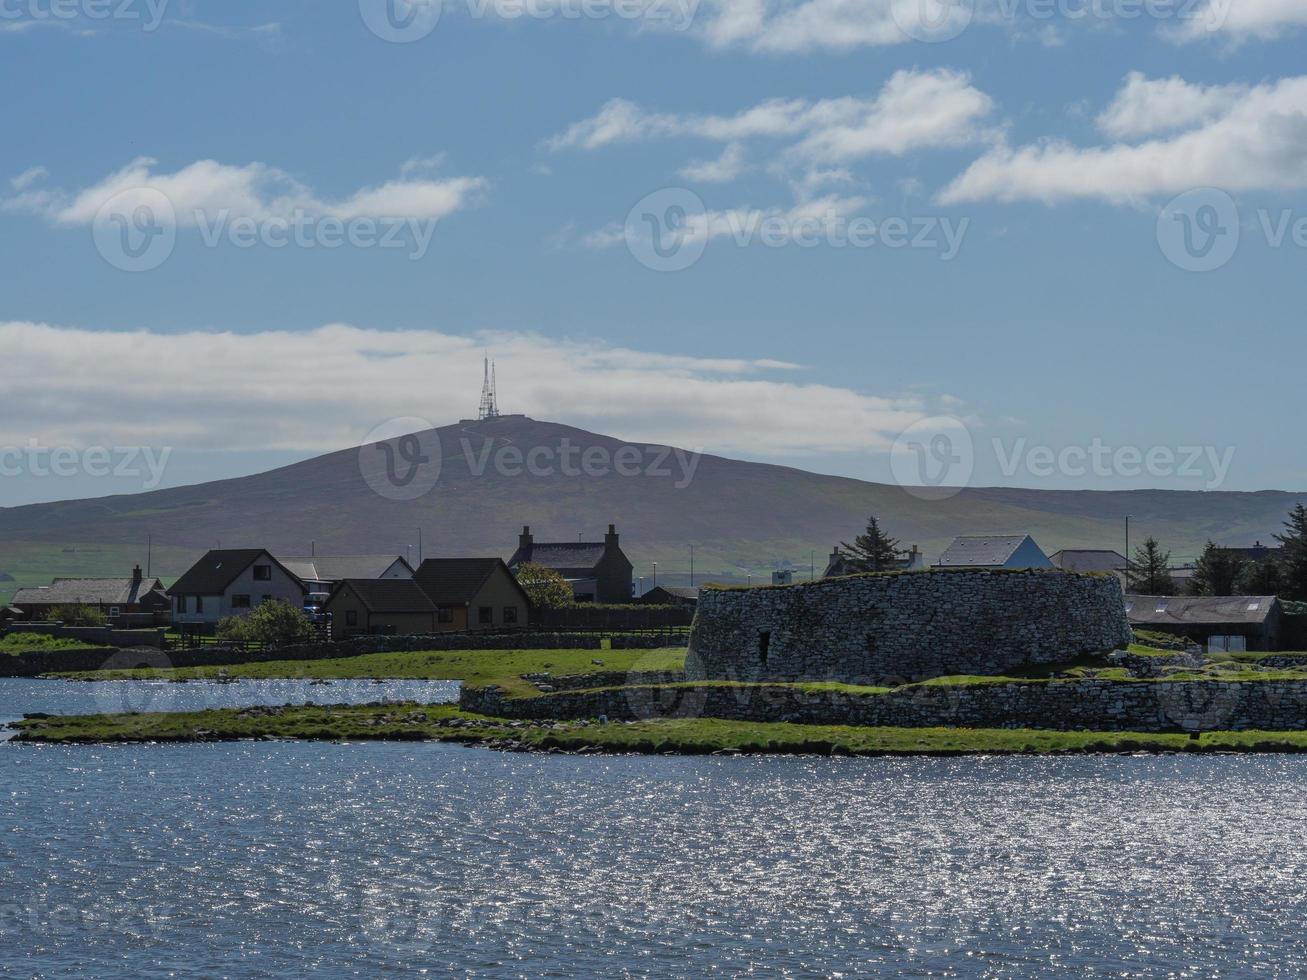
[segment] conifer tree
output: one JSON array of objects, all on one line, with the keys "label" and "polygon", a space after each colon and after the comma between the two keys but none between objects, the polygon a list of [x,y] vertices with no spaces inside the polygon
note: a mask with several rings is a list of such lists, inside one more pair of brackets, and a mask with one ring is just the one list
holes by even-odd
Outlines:
[{"label": "conifer tree", "polygon": [[880,529],[878,519],[873,515],[868,518],[865,531],[856,537],[853,544],[842,543],[838,551],[843,558],[860,571],[871,572],[886,570],[892,568],[903,552],[897,539],[891,538]]},{"label": "conifer tree", "polygon": [[1136,594],[1157,595],[1174,595],[1175,586],[1169,572],[1170,560],[1170,552],[1163,552],[1157,540],[1151,536],[1145,540],[1144,544],[1136,549],[1134,559],[1129,565],[1127,572],[1128,589]]}]

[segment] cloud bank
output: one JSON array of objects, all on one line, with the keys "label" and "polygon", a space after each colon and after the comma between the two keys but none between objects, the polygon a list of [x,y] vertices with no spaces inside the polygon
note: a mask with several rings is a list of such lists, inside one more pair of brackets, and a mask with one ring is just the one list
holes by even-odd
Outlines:
[{"label": "cloud bank", "polygon": [[497,362],[502,408],[625,438],[755,456],[855,453],[888,447],[897,434],[927,413],[916,396],[882,397],[792,379],[797,366],[770,360],[716,359],[669,355],[520,334],[490,333],[468,337],[423,330],[366,330],[339,323],[301,332],[269,331],[255,334],[87,330],[24,322],[0,322],[0,348],[6,351],[5,411],[0,417],[0,445],[24,446],[33,438],[48,446],[169,446],[185,450],[286,450],[321,452],[357,446],[373,428],[393,418],[420,417],[438,426],[475,415],[480,390],[481,358],[488,348]]}]

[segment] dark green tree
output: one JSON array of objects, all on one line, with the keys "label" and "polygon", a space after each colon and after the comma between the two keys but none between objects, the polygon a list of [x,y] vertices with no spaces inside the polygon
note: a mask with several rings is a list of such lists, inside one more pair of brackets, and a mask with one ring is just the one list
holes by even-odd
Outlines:
[{"label": "dark green tree", "polygon": [[554,609],[567,607],[574,604],[574,597],[572,589],[563,576],[554,569],[534,562],[524,562],[517,568],[516,578],[530,600],[533,607],[537,609]]},{"label": "dark green tree", "polygon": [[1150,535],[1142,545],[1136,549],[1134,559],[1129,565],[1127,572],[1128,590],[1137,594],[1154,595],[1174,595],[1175,586],[1170,574],[1170,552],[1163,552],[1157,540]]},{"label": "dark green tree", "polygon": [[903,552],[897,539],[891,538],[880,529],[878,519],[873,515],[868,518],[865,531],[856,537],[852,544],[845,542],[837,549],[842,557],[861,572],[872,572],[886,570],[892,568]]},{"label": "dark green tree", "polygon": [[1206,544],[1202,553],[1196,561],[1190,585],[1190,593],[1197,596],[1229,596],[1237,594],[1236,588],[1246,562],[1228,549],[1221,548],[1209,540]]},{"label": "dark green tree", "polygon": [[1285,523],[1285,533],[1274,535],[1283,547],[1279,561],[1282,578],[1282,597],[1298,601],[1307,601],[1307,508],[1300,502],[1290,513]]},{"label": "dark green tree", "polygon": [[1260,561],[1245,563],[1238,582],[1238,594],[1263,596],[1280,595],[1284,592],[1284,582],[1281,566],[1278,560],[1271,558],[1266,558]]}]

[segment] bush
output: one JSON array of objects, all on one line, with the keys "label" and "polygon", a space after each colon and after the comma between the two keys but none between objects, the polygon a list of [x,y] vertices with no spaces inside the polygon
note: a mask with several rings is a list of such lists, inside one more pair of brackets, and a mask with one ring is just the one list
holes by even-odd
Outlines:
[{"label": "bush", "polygon": [[246,621],[241,617],[224,617],[217,625],[215,635],[219,641],[233,643],[245,642],[249,636],[246,627]]},{"label": "bush", "polygon": [[51,620],[60,622],[68,626],[101,627],[105,626],[107,621],[105,615],[99,608],[86,605],[68,605],[54,608],[51,612]]},{"label": "bush", "polygon": [[283,600],[266,600],[244,617],[227,617],[220,621],[216,630],[217,639],[226,642],[247,642],[277,645],[310,641],[313,637],[313,626],[300,608]]}]

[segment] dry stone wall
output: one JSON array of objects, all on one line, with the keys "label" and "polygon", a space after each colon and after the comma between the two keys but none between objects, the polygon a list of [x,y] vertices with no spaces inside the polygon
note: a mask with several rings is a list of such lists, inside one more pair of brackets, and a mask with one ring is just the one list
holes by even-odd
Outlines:
[{"label": "dry stone wall", "polygon": [[1082,654],[1105,653],[1131,642],[1120,583],[1114,576],[1083,575],[1054,570],[1008,571],[940,571],[862,575],[783,587],[701,590],[690,638],[687,671],[690,680],[781,681],[831,680],[852,683],[919,679],[948,674],[997,674],[1021,665],[1062,662]]}]

